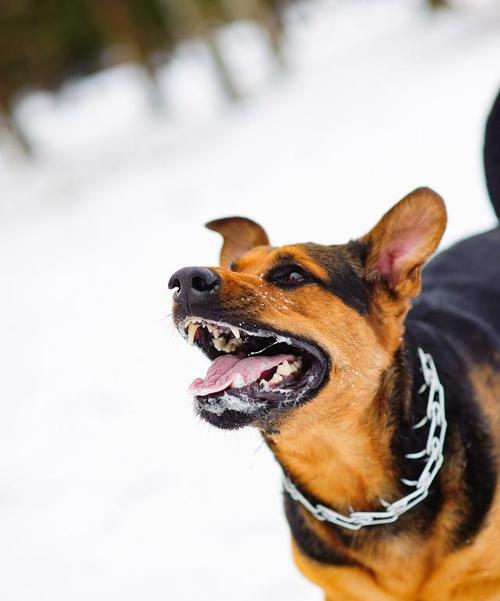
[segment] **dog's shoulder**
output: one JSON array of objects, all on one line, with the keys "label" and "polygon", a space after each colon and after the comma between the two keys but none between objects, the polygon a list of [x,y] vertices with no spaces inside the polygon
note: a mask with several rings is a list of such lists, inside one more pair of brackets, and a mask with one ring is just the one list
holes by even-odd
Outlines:
[{"label": "dog's shoulder", "polygon": [[463,343],[469,348],[470,354],[480,360],[494,357],[500,350],[500,227],[459,242],[436,256],[423,271],[423,287],[421,295],[415,301],[409,316],[410,320],[427,322],[445,332],[449,336],[456,339],[459,346]]},{"label": "dog's shoulder", "polygon": [[[437,284],[436,278],[447,281],[467,280],[472,277],[479,278],[496,275],[500,276],[500,231],[500,226],[486,232],[462,240],[436,255],[428,264],[424,271],[427,286]],[[497,281],[498,286],[500,290],[500,282]]]}]

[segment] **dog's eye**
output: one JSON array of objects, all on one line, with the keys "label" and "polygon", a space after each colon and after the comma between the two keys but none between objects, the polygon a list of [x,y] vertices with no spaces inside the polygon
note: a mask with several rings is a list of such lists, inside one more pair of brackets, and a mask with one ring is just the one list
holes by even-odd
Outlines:
[{"label": "dog's eye", "polygon": [[268,281],[281,287],[298,287],[313,280],[301,267],[293,265],[295,266],[279,266],[273,269],[267,276]]}]

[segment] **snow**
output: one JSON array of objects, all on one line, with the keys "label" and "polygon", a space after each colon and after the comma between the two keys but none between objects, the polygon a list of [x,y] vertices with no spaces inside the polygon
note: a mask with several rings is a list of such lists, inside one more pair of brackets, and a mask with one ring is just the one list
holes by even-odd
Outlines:
[{"label": "snow", "polygon": [[215,86],[204,48],[187,44],[159,75],[166,111],[153,113],[140,70],[126,65],[67,86],[57,97],[35,93],[19,106],[19,116],[36,143],[37,159],[32,165],[17,159],[8,143],[2,142],[0,164],[1,397],[0,430],[0,598],[4,601],[165,600],[311,601],[321,599],[319,590],[299,576],[290,557],[288,532],[281,508],[279,469],[252,430],[220,432],[195,418],[185,388],[208,364],[171,328],[168,278],[175,269],[188,264],[216,264],[220,240],[201,226],[206,220],[239,213],[263,223],[275,244],[300,241],[339,242],[366,232],[389,206],[418,185],[431,185],[446,198],[450,219],[444,245],[496,223],[485,192],[480,155],[485,116],[500,83],[500,11],[495,0],[460,2],[455,10],[430,15],[418,0],[316,1],[299,5],[289,16],[288,72],[277,76],[259,34],[250,24],[238,24],[220,34],[247,97],[237,106],[229,106]]}]

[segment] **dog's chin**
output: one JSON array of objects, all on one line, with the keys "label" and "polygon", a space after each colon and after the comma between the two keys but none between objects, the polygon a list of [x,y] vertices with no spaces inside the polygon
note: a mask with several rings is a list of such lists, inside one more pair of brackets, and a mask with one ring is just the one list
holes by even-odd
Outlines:
[{"label": "dog's chin", "polygon": [[294,409],[315,397],[326,383],[330,369],[330,357],[322,348],[308,340],[270,329],[259,323],[244,324],[240,321],[236,325],[195,317],[184,318],[178,327],[181,333],[204,352],[213,363],[205,379],[199,378],[191,386],[190,390],[194,396],[195,411],[203,419],[212,425],[222,429],[237,429],[249,425],[265,429],[274,429],[275,425],[292,413]]},{"label": "dog's chin", "polygon": [[264,423],[262,419],[255,413],[247,413],[234,409],[227,409],[222,405],[219,410],[215,411],[215,406],[210,406],[201,398],[195,398],[195,410],[198,416],[213,426],[221,429],[230,430],[234,430],[248,426],[261,427],[266,429],[271,426],[270,418]]}]

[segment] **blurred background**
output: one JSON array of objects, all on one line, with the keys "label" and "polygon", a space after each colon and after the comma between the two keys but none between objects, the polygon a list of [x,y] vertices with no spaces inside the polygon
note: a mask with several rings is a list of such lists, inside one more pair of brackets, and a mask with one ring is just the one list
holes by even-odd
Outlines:
[{"label": "blurred background", "polygon": [[183,342],[171,326],[168,278],[181,265],[217,263],[220,241],[202,227],[208,219],[241,213],[263,224],[275,244],[306,241],[334,244],[365,233],[392,204],[418,185],[432,186],[446,198],[450,223],[442,246],[495,224],[483,181],[481,149],[485,117],[500,85],[500,2],[491,0],[2,0],[0,7],[0,547],[1,601],[219,600],[319,601],[321,593],[297,573],[290,556],[288,531],[281,509],[279,472],[255,431],[217,432],[194,417],[186,387],[206,370],[206,360]]}]

